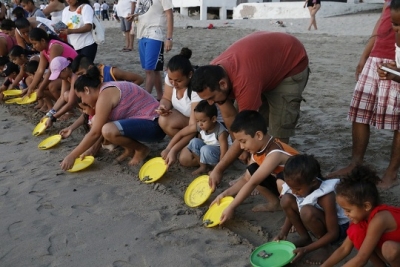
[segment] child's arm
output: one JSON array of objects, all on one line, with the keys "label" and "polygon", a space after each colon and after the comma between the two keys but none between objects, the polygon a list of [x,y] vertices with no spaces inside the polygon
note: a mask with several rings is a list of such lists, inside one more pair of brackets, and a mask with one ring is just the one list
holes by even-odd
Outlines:
[{"label": "child's arm", "polygon": [[323,196],[318,199],[318,203],[322,208],[324,212],[325,216],[325,221],[326,233],[314,242],[304,247],[299,247],[293,252],[298,255],[291,261],[294,262],[305,255],[305,254],[323,247],[335,241],[339,236],[339,229],[338,218],[337,214],[335,193],[333,192]]},{"label": "child's arm", "polygon": [[228,142],[229,135],[227,131],[223,131],[219,136],[218,139],[220,146],[220,161],[226,153],[229,147]]},{"label": "child's arm", "polygon": [[79,127],[84,124],[85,121],[84,114],[80,114],[82,115],[77,119],[75,120],[73,124],[72,124],[66,128],[62,129],[59,133],[62,137],[62,138],[66,138],[69,137],[72,132]]},{"label": "child's arm", "polygon": [[276,241],[282,240],[286,240],[286,239],[291,227],[292,227],[292,223],[290,221],[288,217],[286,217],[283,225],[280,232],[273,240]]},{"label": "child's arm", "polygon": [[285,163],[289,156],[283,153],[276,152],[268,155],[266,157],[261,165],[257,170],[250,178],[248,182],[242,187],[231,204],[225,209],[221,217],[221,224],[232,217],[234,212],[235,208],[239,206],[251,193],[266,177],[272,173],[275,168],[281,164]]},{"label": "child's arm", "polygon": [[138,85],[140,85],[144,82],[144,78],[140,75],[135,73],[122,70],[116,67],[113,67],[111,71],[112,71],[112,73],[118,82],[119,81],[129,81],[134,83]]},{"label": "child's arm", "polygon": [[87,156],[95,156],[99,150],[103,142],[103,136],[100,136],[96,142],[87,150],[79,157],[82,159]]},{"label": "child's arm", "polygon": [[[386,211],[382,211],[377,213],[369,223],[366,235],[361,247],[356,256],[347,262],[344,266],[348,267],[353,266],[363,266],[366,264],[376,248],[380,238],[381,238],[382,234],[389,230],[392,231],[397,228],[397,224],[390,212]],[[393,224],[396,226],[392,227],[392,225]]]},{"label": "child's arm", "polygon": [[[70,83],[66,81],[62,80],[62,89],[60,97],[61,98],[63,99],[63,105],[59,106],[54,105],[54,109],[56,110],[56,114],[52,115],[57,119],[58,119],[64,114],[73,109],[74,105],[76,105],[77,101],[78,98],[76,94],[75,95],[74,85],[76,78],[72,78]],[[68,92],[68,98],[66,102],[65,103],[64,94],[66,92]],[[77,76],[72,76],[75,77]]]},{"label": "child's arm", "polygon": [[165,82],[163,95],[160,101],[160,103],[158,109],[155,111],[161,116],[166,116],[170,114],[173,107],[172,105],[172,101],[173,89],[171,86],[166,83]]},{"label": "child's arm", "polygon": [[23,78],[25,74],[24,67],[25,66],[20,66],[20,71],[14,80],[9,87],[11,89],[18,88],[16,87],[20,84],[19,83]]},{"label": "child's arm", "polygon": [[349,237],[346,237],[346,238],[340,247],[334,251],[334,253],[320,266],[323,267],[332,267],[334,266],[350,254],[353,248],[353,244]]}]

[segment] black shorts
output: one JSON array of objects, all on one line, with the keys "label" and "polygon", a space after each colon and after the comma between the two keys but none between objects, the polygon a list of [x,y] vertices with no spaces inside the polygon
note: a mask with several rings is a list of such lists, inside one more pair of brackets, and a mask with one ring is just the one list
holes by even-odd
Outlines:
[{"label": "black shorts", "polygon": [[[275,195],[279,197],[280,193],[278,190],[276,182],[277,179],[282,179],[283,181],[283,173],[279,173],[276,177],[270,174],[266,176],[266,178],[258,185],[265,187]],[[259,167],[260,166],[256,163],[253,163],[246,167],[249,172],[251,176],[252,175],[256,172]]]}]

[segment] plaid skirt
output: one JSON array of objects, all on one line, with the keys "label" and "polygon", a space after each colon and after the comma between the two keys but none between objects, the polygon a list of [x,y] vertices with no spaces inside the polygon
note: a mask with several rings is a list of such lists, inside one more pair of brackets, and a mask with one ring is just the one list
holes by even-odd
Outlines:
[{"label": "plaid skirt", "polygon": [[400,130],[400,84],[394,81],[388,80],[380,80],[377,71],[378,65],[384,63],[392,62],[394,60],[391,60],[373,57],[369,57],[360,75],[354,91],[348,115],[348,121],[371,125],[379,129]]}]

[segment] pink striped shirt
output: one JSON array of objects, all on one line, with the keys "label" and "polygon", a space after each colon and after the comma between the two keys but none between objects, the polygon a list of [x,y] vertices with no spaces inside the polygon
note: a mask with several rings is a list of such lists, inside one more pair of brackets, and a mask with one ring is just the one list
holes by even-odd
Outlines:
[{"label": "pink striped shirt", "polygon": [[49,44],[47,49],[43,50],[42,52],[46,59],[50,62],[49,57],[50,59],[50,49],[53,44],[58,44],[62,46],[63,46],[63,50],[62,57],[74,59],[77,55],[77,53],[72,47],[67,44],[57,40],[50,40]]},{"label": "pink striped shirt", "polygon": [[158,115],[155,110],[159,107],[159,102],[151,95],[146,91],[139,86],[133,83],[121,81],[122,82],[106,82],[101,85],[100,89],[100,93],[106,89],[110,87],[115,87],[119,89],[120,93],[120,98],[119,102],[112,110],[109,116],[109,121],[115,121],[125,119],[142,119],[153,120],[158,117]]}]

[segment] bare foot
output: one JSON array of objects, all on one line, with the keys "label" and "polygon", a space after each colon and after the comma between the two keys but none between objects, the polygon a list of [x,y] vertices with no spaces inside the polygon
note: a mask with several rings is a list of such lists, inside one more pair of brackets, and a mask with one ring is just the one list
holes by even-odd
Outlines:
[{"label": "bare foot", "polygon": [[128,164],[131,166],[133,166],[137,165],[143,161],[149,154],[150,153],[150,149],[147,147],[143,150],[135,150],[134,156],[133,157],[129,162]]},{"label": "bare foot", "polygon": [[134,151],[129,149],[124,148],[126,149],[124,151],[121,155],[117,157],[116,161],[120,163],[121,162],[127,158],[128,157],[132,156],[134,153]]},{"label": "bare foot", "polygon": [[335,248],[332,246],[329,245],[327,246],[312,252],[308,255],[307,256],[304,262],[307,264],[312,265],[316,265],[320,266],[323,262],[325,262],[328,257],[334,252]]},{"label": "bare foot", "polygon": [[352,163],[346,167],[339,170],[333,172],[327,175],[326,176],[327,179],[336,178],[340,178],[345,176],[350,173],[353,169],[354,167],[355,169],[356,164]]},{"label": "bare foot", "polygon": [[196,175],[194,176],[202,174],[207,174],[208,172],[208,168],[206,167],[202,167],[204,166],[200,167],[196,170],[192,172],[192,175]]},{"label": "bare foot", "polygon": [[280,205],[279,201],[275,203],[259,204],[252,208],[252,211],[255,212],[260,212],[267,211],[269,212],[278,211],[282,209]]},{"label": "bare foot", "polygon": [[295,233],[296,232],[296,228],[292,225],[292,226],[289,231],[289,233]]},{"label": "bare foot", "polygon": [[[238,178],[229,182],[229,185],[232,186],[242,178]],[[258,190],[256,189],[254,189],[251,194],[253,196],[258,195],[260,194]]]},{"label": "bare foot", "polygon": [[48,106],[44,104],[45,105],[41,105],[43,106],[38,110],[45,113],[46,113],[51,109],[49,108],[48,107]]},{"label": "bare foot", "polygon": [[391,172],[387,170],[386,171],[383,176],[381,182],[376,186],[380,189],[389,189],[395,186],[399,185],[399,181],[397,177],[397,172]]},{"label": "bare foot", "polygon": [[41,109],[44,104],[39,101],[37,105],[34,106],[34,109]]}]

